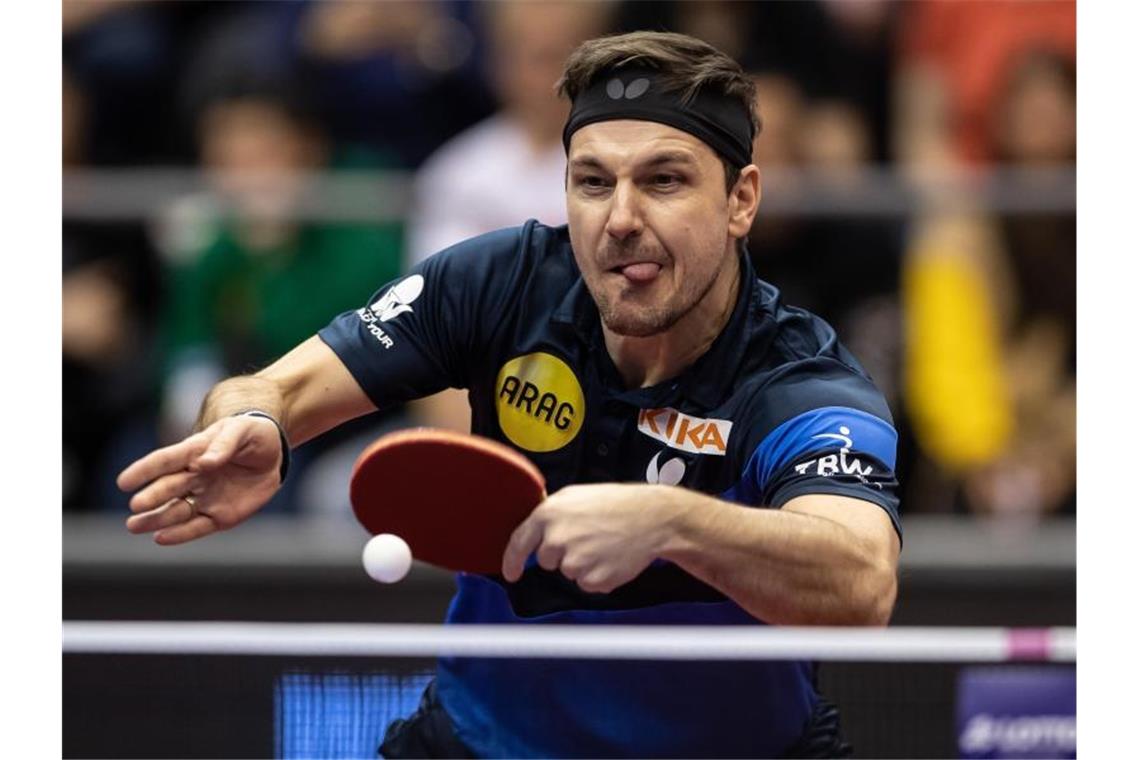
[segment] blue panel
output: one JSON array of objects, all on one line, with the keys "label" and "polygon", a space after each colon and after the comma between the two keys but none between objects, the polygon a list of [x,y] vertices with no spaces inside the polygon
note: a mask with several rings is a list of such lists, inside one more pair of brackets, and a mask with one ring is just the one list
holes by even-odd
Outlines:
[{"label": "blue panel", "polygon": [[275,757],[287,760],[306,758],[355,758],[376,757],[385,729],[394,719],[407,716],[414,712],[433,673],[392,674],[388,673],[361,674],[345,672],[289,672],[280,677],[275,687]]}]

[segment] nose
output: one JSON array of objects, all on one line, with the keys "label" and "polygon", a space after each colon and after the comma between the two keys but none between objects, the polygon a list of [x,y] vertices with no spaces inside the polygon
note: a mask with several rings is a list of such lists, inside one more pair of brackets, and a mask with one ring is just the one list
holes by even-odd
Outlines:
[{"label": "nose", "polygon": [[606,233],[615,239],[623,241],[629,237],[639,235],[643,228],[643,221],[639,209],[637,192],[632,182],[619,182],[615,187],[611,199],[611,204],[606,226]]}]

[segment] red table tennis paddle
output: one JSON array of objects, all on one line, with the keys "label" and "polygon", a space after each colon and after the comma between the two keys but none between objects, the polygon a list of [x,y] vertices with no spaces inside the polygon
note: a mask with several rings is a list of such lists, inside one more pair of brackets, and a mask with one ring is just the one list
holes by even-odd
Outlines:
[{"label": "red table tennis paddle", "polygon": [[515,450],[490,439],[442,430],[425,428],[393,432],[380,437],[362,452],[355,463],[350,484],[350,498],[356,517],[371,534],[392,533],[406,540],[414,558],[451,570],[488,574],[500,574],[503,553],[513,531],[545,497],[545,480],[536,466]]}]

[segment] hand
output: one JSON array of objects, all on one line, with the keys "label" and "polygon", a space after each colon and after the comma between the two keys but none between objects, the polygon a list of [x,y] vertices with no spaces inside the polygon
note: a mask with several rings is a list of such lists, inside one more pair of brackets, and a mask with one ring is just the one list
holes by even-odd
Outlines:
[{"label": "hand", "polygon": [[127,467],[118,477],[117,484],[124,491],[137,491],[128,503],[133,514],[126,522],[127,529],[133,533],[155,532],[155,543],[166,545],[179,544],[230,528],[249,517],[268,501],[280,486],[279,466],[283,455],[278,429],[269,419],[251,416],[224,417],[202,431],[170,446],[156,450]]},{"label": "hand", "polygon": [[588,593],[607,593],[636,577],[659,555],[672,535],[679,510],[668,496],[669,486],[630,484],[591,484],[565,487],[542,502],[513,533],[504,554],[502,570],[507,581],[514,582],[521,577],[527,557],[536,551],[539,566],[552,571],[557,570]]}]

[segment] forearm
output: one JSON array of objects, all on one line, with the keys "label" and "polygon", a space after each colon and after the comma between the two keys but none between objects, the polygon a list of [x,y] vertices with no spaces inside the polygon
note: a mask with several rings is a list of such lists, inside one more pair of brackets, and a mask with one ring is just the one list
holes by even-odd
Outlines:
[{"label": "forearm", "polygon": [[374,406],[333,353],[319,338],[314,337],[297,347],[265,369],[253,375],[230,378],[216,385],[203,401],[196,426],[199,431],[221,418],[252,409],[260,410],[272,416],[280,423],[292,445],[296,446],[344,422],[374,410]]},{"label": "forearm", "polygon": [[663,496],[675,517],[662,556],[723,593],[759,619],[772,624],[799,625],[883,625],[888,621],[897,589],[893,564],[846,526],[823,517],[782,510],[745,508],[685,489],[666,487]]}]

